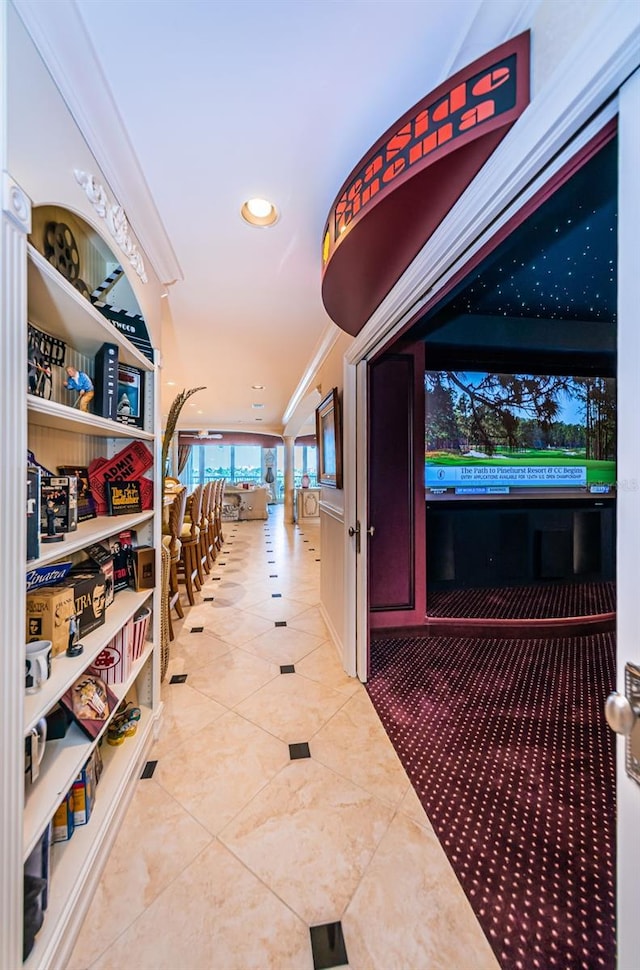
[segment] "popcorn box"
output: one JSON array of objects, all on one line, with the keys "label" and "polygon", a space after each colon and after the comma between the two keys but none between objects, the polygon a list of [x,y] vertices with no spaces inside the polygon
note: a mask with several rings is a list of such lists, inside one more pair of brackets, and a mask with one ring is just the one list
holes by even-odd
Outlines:
[{"label": "popcorn box", "polygon": [[89,671],[99,677],[107,684],[114,684],[121,683],[127,679],[131,671],[132,655],[132,642],[134,626],[133,618],[130,618],[123,628],[109,642],[98,655],[89,669]]},{"label": "popcorn box", "polygon": [[138,612],[134,618],[132,642],[131,657],[132,661],[138,660],[141,656],[143,652],[147,634],[151,613],[150,609],[144,608]]}]

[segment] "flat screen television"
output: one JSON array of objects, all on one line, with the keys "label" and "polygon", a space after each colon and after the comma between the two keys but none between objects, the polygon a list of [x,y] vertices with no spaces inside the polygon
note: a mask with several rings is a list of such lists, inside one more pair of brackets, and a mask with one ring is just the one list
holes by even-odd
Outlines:
[{"label": "flat screen television", "polygon": [[425,487],[427,499],[445,499],[614,497],[616,478],[616,379],[607,377],[478,372],[438,370],[425,372],[426,421],[425,426]]}]

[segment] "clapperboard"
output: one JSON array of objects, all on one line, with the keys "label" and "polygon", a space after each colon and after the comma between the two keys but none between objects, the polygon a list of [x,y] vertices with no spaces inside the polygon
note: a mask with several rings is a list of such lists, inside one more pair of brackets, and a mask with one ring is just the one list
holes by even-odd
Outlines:
[{"label": "clapperboard", "polygon": [[153,350],[144,319],[142,315],[124,310],[104,302],[104,296],[122,276],[124,271],[121,266],[117,266],[91,294],[91,303],[111,322],[113,326],[126,336],[136,349],[153,362]]}]

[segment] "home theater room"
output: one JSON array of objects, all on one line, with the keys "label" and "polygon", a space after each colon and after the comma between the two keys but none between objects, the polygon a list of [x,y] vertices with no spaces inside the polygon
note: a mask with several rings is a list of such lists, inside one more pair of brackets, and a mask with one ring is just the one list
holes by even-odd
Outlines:
[{"label": "home theater room", "polygon": [[615,123],[610,123],[475,254],[442,295],[371,364],[369,395],[369,521],[376,526],[369,547],[369,694],[481,924],[504,967],[612,966],[615,958],[615,744],[603,716],[604,701],[615,685],[616,467],[617,142]]}]

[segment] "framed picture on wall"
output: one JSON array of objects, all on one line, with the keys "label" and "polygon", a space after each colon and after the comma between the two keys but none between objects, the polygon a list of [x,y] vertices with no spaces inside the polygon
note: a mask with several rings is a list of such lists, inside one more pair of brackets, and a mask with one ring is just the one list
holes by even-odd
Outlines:
[{"label": "framed picture on wall", "polygon": [[340,407],[337,387],[333,388],[325,397],[316,410],[316,433],[318,453],[318,485],[342,489],[342,431]]}]

